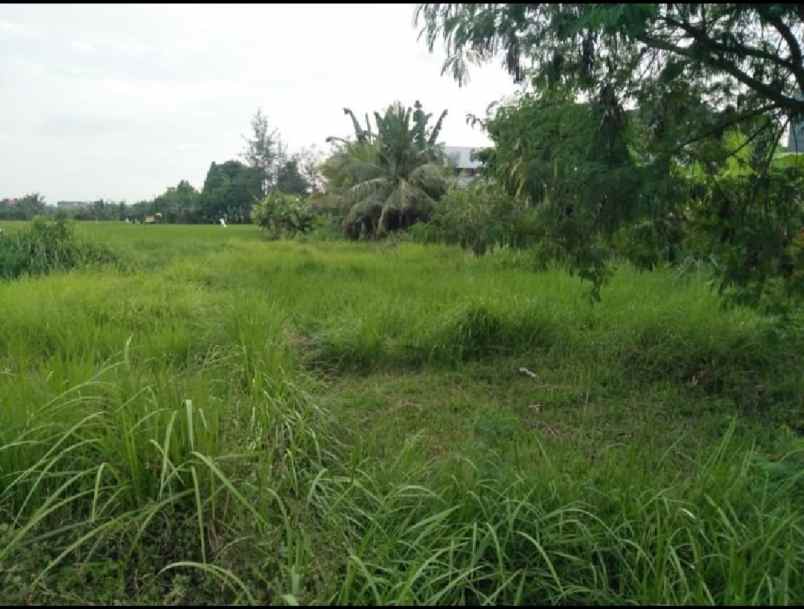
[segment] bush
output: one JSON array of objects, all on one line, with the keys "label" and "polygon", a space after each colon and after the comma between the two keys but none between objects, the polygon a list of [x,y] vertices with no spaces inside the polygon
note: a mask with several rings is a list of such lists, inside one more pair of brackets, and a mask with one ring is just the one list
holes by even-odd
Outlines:
[{"label": "bush", "polygon": [[82,241],[77,238],[71,225],[61,218],[53,222],[37,216],[29,228],[10,235],[0,234],[0,278],[13,279],[25,274],[35,275],[58,271],[62,271],[89,264],[103,264],[117,261],[117,256],[105,247],[92,243]]},{"label": "bush", "polygon": [[[700,194],[689,202],[689,225],[684,242],[685,249],[699,257],[708,254],[716,260],[720,292],[728,302],[760,307],[771,313],[788,313],[801,306],[804,295],[804,198],[801,193],[804,186],[804,164],[773,163],[766,174],[749,166],[747,160],[741,164],[731,158],[716,174],[694,175],[692,179],[699,187]],[[732,140],[732,147],[746,138]]]},{"label": "bush", "polygon": [[308,203],[299,196],[278,192],[272,192],[252,209],[252,220],[272,238],[277,239],[284,237],[291,237],[310,232],[314,225],[314,212]]},{"label": "bush", "polygon": [[493,246],[526,247],[535,243],[537,234],[534,210],[506,194],[500,187],[484,182],[477,182],[465,189],[453,189],[435,206],[430,222],[426,225],[416,225],[411,229],[414,239],[425,242],[440,242],[459,245],[481,255]]}]

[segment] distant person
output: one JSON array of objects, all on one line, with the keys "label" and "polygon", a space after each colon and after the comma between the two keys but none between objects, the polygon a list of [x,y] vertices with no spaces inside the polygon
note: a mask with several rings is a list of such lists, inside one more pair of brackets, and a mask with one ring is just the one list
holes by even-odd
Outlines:
[{"label": "distant person", "polygon": [[220,218],[219,221],[221,225],[221,226],[225,227],[227,226],[225,221],[224,218]]}]

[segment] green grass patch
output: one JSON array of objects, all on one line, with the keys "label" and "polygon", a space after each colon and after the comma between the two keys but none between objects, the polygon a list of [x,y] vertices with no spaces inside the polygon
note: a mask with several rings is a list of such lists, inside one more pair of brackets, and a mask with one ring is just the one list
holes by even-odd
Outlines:
[{"label": "green grass patch", "polygon": [[[804,599],[804,488],[801,432],[804,428],[804,341],[800,329],[742,308],[723,309],[701,275],[679,277],[664,269],[647,275],[622,266],[594,306],[580,281],[557,268],[538,273],[502,254],[478,258],[453,248],[412,244],[265,241],[255,227],[162,226],[86,223],[74,227],[79,239],[101,245],[127,264],[76,266],[0,282],[0,518],[0,601],[12,603],[344,603],[535,604],[688,603],[793,604]],[[6,233],[28,230],[16,223]]]},{"label": "green grass patch", "polygon": [[8,234],[0,233],[0,279],[12,279],[25,275],[34,275],[67,270],[81,266],[102,265],[118,262],[118,257],[109,249],[92,241],[88,241],[77,238],[71,225],[61,220],[51,222],[44,219],[36,219],[22,230],[16,230]]}]

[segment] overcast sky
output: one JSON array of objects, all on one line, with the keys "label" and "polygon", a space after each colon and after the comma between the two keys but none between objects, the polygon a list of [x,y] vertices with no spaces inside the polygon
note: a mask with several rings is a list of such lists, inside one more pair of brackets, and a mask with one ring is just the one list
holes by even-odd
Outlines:
[{"label": "overcast sky", "polygon": [[448,108],[441,140],[450,145],[487,145],[486,135],[464,123],[467,112],[483,115],[489,103],[514,91],[514,85],[498,63],[473,69],[471,82],[460,89],[449,75],[440,76],[443,50],[430,54],[413,24],[413,5],[0,5],[0,190],[0,198],[40,191],[52,205],[59,200],[105,199],[134,201],[150,198],[184,178],[200,189],[210,163],[238,157],[254,111],[260,106],[293,151],[315,143],[323,152],[327,135],[349,135],[352,125],[341,109],[350,106],[358,115],[380,109],[397,99],[411,106],[416,98],[434,115]]}]

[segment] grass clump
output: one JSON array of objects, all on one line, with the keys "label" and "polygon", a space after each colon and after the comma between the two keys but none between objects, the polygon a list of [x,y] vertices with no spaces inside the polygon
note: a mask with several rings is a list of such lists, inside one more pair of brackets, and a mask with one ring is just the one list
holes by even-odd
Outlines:
[{"label": "grass clump", "polygon": [[118,262],[118,257],[107,247],[77,238],[71,225],[62,219],[51,221],[38,217],[26,228],[7,235],[0,233],[0,278],[14,279],[23,275],[37,275],[69,270],[80,266],[104,264]]},{"label": "grass clump", "polygon": [[[499,455],[459,460],[432,473],[431,465],[408,454],[394,484],[382,483],[379,472],[365,473],[338,494],[342,512],[349,513],[350,550],[345,573],[334,598],[338,603],[415,604],[721,604],[791,604],[804,593],[796,573],[804,566],[802,515],[789,495],[775,491],[762,471],[750,463],[752,456],[727,432],[714,455],[696,458],[697,476],[685,480],[643,469],[630,457],[605,460],[597,464],[584,464],[566,451],[552,457],[542,451],[541,465],[518,469]],[[574,467],[586,467],[586,476],[569,475]],[[559,458],[570,458],[573,468],[559,462]],[[608,486],[596,481],[608,477]]]}]

